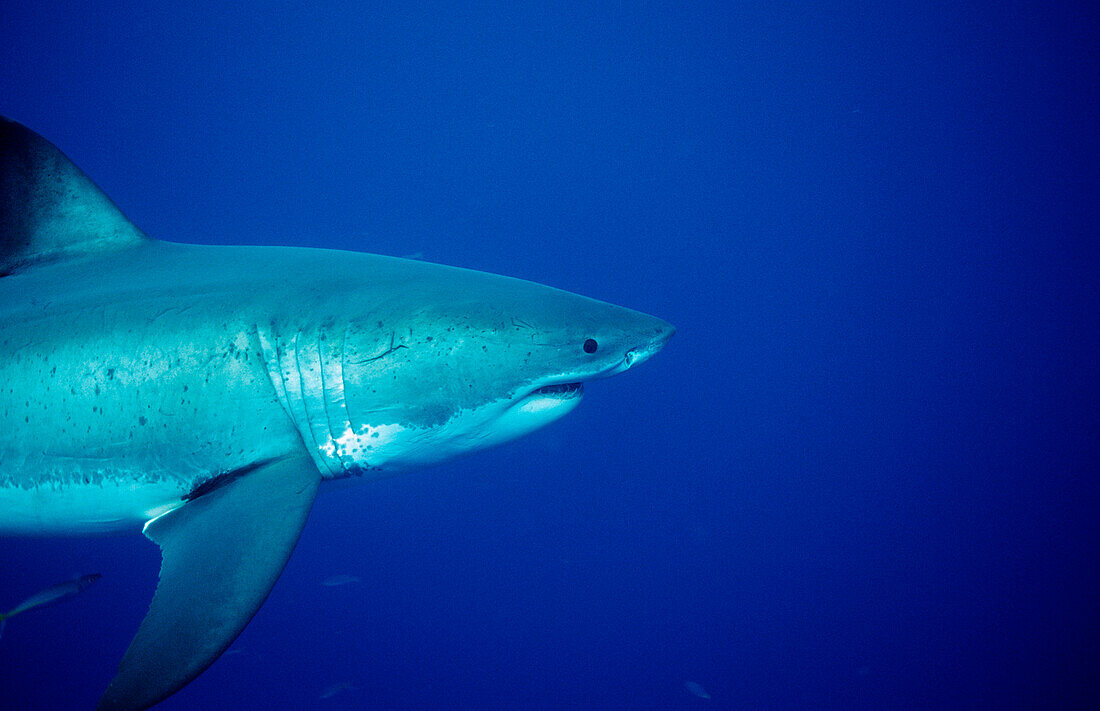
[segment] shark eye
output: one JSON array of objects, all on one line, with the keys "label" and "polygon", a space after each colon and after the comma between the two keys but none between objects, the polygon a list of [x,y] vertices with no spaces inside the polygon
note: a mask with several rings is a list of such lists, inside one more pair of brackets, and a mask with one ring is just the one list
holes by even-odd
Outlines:
[{"label": "shark eye", "polygon": [[598,344],[596,340],[589,338],[583,344],[583,351],[589,354],[596,352],[598,348]]}]

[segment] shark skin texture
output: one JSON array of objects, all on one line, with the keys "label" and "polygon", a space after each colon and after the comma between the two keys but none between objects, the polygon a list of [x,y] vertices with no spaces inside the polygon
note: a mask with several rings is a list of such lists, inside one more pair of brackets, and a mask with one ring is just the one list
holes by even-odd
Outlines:
[{"label": "shark skin texture", "polygon": [[292,553],[319,487],[332,480],[372,480],[514,440],[569,413],[583,396],[583,383],[623,372],[656,354],[675,332],[672,326],[652,316],[523,280],[424,262],[356,252],[301,248],[186,245],[153,240],[132,224],[95,185],[52,144],[18,123],[0,118],[0,535],[80,535],[142,529],[163,553],[160,579],[152,604],[97,709],[123,711],[149,708],[186,685],[217,659],[259,609]]}]

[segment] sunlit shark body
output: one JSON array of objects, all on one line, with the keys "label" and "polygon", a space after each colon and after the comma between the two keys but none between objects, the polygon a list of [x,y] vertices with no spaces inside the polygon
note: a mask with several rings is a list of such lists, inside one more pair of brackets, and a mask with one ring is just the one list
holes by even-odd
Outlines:
[{"label": "sunlit shark body", "polygon": [[0,534],[83,534],[141,526],[162,549],[162,569],[155,599],[98,708],[143,709],[175,692],[213,662],[250,620],[285,566],[322,480],[379,477],[516,439],[568,413],[580,400],[583,382],[619,373],[653,355],[673,335],[672,326],[651,316],[521,280],[416,261],[353,252],[277,247],[214,247],[158,242],[143,235],[56,147],[17,123],[0,121],[0,382]]}]

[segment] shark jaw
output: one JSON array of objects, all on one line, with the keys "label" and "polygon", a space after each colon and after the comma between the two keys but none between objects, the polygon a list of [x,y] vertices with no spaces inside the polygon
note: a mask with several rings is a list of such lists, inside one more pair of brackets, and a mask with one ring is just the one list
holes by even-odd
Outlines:
[{"label": "shark jaw", "polygon": [[583,397],[584,390],[582,382],[570,382],[543,386],[520,398],[503,412],[491,425],[492,429],[501,431],[506,440],[516,438],[547,425],[572,411]]},{"label": "shark jaw", "polygon": [[459,433],[457,437],[442,435],[453,441],[468,446],[470,451],[492,447],[517,439],[546,426],[570,413],[582,400],[584,391],[583,384],[577,381],[569,381],[539,386],[511,400],[491,405],[488,417],[479,417],[483,422],[472,438]]},{"label": "shark jaw", "polygon": [[544,386],[538,388],[515,403],[511,409],[530,414],[556,412],[564,406],[568,405],[567,409],[559,414],[555,414],[555,419],[565,414],[578,404],[583,395],[583,382],[571,382]]},{"label": "shark jaw", "polygon": [[[557,378],[546,384],[537,387],[516,399],[486,427],[491,431],[490,438],[494,444],[516,439],[547,425],[571,412],[580,402],[584,394],[584,383],[570,376],[565,379]],[[674,329],[669,328],[666,333],[644,346],[630,349],[625,354],[621,362],[604,371],[587,376],[589,380],[607,377],[623,372],[649,359],[665,345],[674,333]]]},{"label": "shark jaw", "polygon": [[[583,386],[579,381],[537,387],[518,397],[492,402],[480,408],[458,412],[445,424],[430,428],[406,428],[391,426],[387,437],[373,437],[369,446],[370,466],[353,474],[360,476],[383,477],[409,469],[433,464],[504,444],[542,428],[565,416],[579,404],[583,396]],[[381,428],[364,427],[373,432]]]},{"label": "shark jaw", "polygon": [[[576,374],[548,379],[502,406],[500,402],[490,406],[495,412],[482,420],[485,424],[471,449],[491,447],[517,439],[548,425],[570,413],[582,400],[584,393],[584,383]],[[666,331],[646,345],[628,350],[621,361],[605,369],[582,376],[584,381],[605,378],[626,371],[651,357],[665,345],[675,332],[670,326]]]}]

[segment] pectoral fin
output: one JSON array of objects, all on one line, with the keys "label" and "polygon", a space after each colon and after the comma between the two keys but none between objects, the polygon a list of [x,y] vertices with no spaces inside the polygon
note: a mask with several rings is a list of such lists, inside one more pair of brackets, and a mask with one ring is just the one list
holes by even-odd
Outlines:
[{"label": "pectoral fin", "polygon": [[242,631],[267,596],[289,558],[307,518],[320,480],[320,473],[307,455],[266,463],[147,523],[144,533],[163,550],[159,584],[147,614],[125,654],[115,676],[97,706],[97,711],[134,711],[148,708],[181,688],[212,664]]}]

